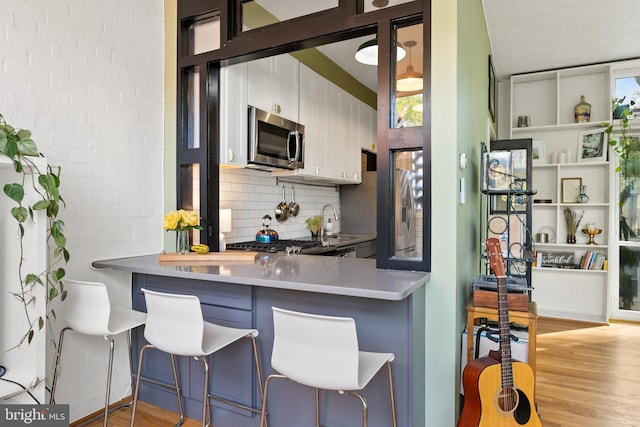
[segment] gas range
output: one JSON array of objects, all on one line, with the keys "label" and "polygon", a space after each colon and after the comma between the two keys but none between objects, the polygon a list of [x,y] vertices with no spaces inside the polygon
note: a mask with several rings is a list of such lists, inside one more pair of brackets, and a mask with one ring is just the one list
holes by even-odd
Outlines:
[{"label": "gas range", "polygon": [[[226,248],[228,250],[240,250],[262,252],[272,253],[281,252],[300,252],[304,253],[306,250],[321,247],[323,246],[321,241],[317,240],[306,240],[288,239],[286,240],[279,240],[274,242],[268,243],[252,241],[236,243],[227,243]],[[286,248],[294,248],[289,250]]]}]

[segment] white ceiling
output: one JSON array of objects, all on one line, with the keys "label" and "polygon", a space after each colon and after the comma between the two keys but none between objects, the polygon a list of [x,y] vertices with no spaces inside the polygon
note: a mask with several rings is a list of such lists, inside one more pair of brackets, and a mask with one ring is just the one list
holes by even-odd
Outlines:
[{"label": "white ceiling", "polygon": [[482,0],[492,53],[492,57],[498,78],[507,78],[513,74],[635,58],[640,58],[640,42],[637,37],[640,26],[640,0]]},{"label": "white ceiling", "polygon": [[[637,32],[640,27],[640,0],[481,0],[490,41],[494,65],[498,79],[504,79],[514,74],[635,58],[640,58],[640,43]],[[357,63],[353,56],[359,45],[372,37],[363,37],[317,48],[372,90],[376,89],[377,76],[376,67]],[[281,19],[285,19],[329,7],[334,7],[338,0],[319,0],[309,3],[304,1],[258,0],[262,5]],[[422,62],[413,51],[413,67]],[[408,58],[405,58],[398,66],[402,71],[408,64]],[[390,0],[389,5],[400,3],[408,0]],[[311,3],[314,10],[307,9]]]}]

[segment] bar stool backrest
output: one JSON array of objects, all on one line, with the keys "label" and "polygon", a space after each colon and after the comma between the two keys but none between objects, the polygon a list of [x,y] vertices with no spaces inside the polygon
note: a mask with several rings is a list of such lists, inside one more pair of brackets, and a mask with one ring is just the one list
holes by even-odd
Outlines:
[{"label": "bar stool backrest", "polygon": [[355,322],[352,318],[327,316],[296,312],[273,307],[274,339],[271,364],[273,368],[293,381],[312,387],[330,390],[359,390],[358,373],[359,352]]},{"label": "bar stool backrest", "polygon": [[109,322],[111,310],[110,302],[105,283],[74,280],[66,279],[61,279],[67,294],[63,306],[63,317],[67,324],[73,329],[81,333],[89,335],[111,335],[109,328]]},{"label": "bar stool backrest", "polygon": [[144,334],[146,340],[162,351],[172,354],[186,356],[203,356],[203,340],[204,322],[199,299],[194,295],[184,295],[165,293],[143,289],[147,310],[147,319]]}]

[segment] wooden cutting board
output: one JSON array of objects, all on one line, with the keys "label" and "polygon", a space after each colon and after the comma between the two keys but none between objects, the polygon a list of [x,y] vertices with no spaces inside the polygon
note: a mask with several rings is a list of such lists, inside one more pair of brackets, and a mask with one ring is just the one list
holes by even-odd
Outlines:
[{"label": "wooden cutting board", "polygon": [[205,254],[198,254],[194,252],[191,252],[187,254],[169,253],[160,254],[159,259],[160,262],[175,263],[201,263],[227,261],[254,261],[258,252],[248,251],[226,251],[224,252],[209,252]]}]

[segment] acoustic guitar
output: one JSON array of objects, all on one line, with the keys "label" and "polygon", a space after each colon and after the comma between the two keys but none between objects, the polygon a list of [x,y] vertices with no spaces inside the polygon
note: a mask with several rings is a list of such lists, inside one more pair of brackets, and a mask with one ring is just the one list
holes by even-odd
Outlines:
[{"label": "acoustic guitar", "polygon": [[495,238],[488,238],[486,244],[491,267],[497,280],[498,311],[499,317],[499,355],[492,351],[489,356],[472,360],[466,366],[463,372],[463,384],[465,392],[465,401],[457,427],[537,427],[542,425],[535,408],[534,393],[535,378],[531,367],[525,363],[512,360],[511,352],[509,314],[505,267],[499,240]]}]

